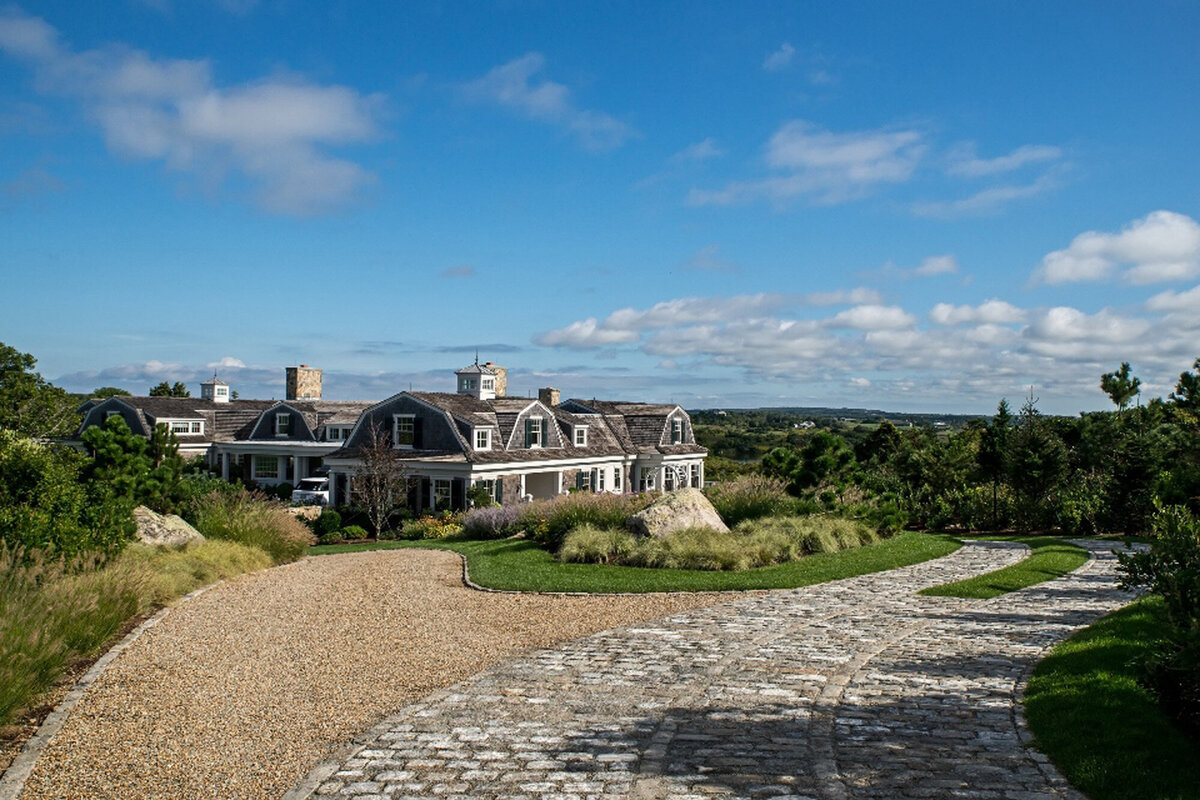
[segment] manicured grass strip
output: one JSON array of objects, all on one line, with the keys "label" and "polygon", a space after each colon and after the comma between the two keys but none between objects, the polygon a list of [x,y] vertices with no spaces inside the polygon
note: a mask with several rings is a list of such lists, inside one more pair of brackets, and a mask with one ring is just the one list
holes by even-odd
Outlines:
[{"label": "manicured grass strip", "polygon": [[1017,590],[1065,575],[1085,563],[1090,558],[1086,550],[1061,539],[1038,537],[988,537],[994,539],[1023,543],[1031,548],[1031,554],[1017,564],[968,579],[921,590],[919,594],[926,595],[986,599]]},{"label": "manicured grass strip", "polygon": [[833,553],[812,555],[796,562],[736,572],[664,569],[561,563],[535,544],[525,540],[385,542],[367,545],[330,545],[309,548],[313,555],[374,549],[417,547],[448,549],[466,555],[471,580],[484,587],[513,590],[609,593],[615,592],[704,591],[792,588],[910,565],[949,554],[962,545],[949,536],[906,532],[877,544]]},{"label": "manicured grass strip", "polygon": [[1026,715],[1037,745],[1075,786],[1094,800],[1195,800],[1200,797],[1200,742],[1187,738],[1161,710],[1152,694],[1138,683],[1141,672],[1138,666],[1167,630],[1161,601],[1148,598],[1111,614],[1056,647],[1036,668],[1031,678],[1025,702]]}]

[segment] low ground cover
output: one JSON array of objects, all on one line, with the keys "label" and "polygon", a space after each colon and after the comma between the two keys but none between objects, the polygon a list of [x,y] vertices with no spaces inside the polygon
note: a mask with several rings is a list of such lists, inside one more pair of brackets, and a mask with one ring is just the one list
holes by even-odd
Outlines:
[{"label": "low ground cover", "polygon": [[1094,800],[1194,800],[1200,797],[1200,744],[1173,725],[1143,682],[1145,675],[1142,665],[1169,631],[1162,601],[1148,598],[1113,613],[1058,645],[1036,668],[1030,680],[1025,703],[1026,715],[1037,745],[1075,786]]},{"label": "low ground cover", "polygon": [[459,540],[376,542],[359,545],[322,545],[309,548],[309,554],[319,555],[375,549],[430,547],[452,550],[465,555],[472,581],[484,587],[507,590],[600,593],[674,591],[711,591],[792,588],[905,566],[949,554],[961,546],[957,540],[945,535],[906,532],[874,545],[832,553],[812,555],[799,561],[740,571],[692,570],[563,563],[531,540],[517,539],[482,541]]},{"label": "low ground cover", "polygon": [[1086,550],[1067,541],[1057,538],[1032,536],[988,536],[988,540],[1012,541],[1027,545],[1031,550],[1030,555],[1018,563],[1005,568],[964,580],[925,589],[919,594],[926,595],[981,599],[987,599],[1060,577],[1076,569],[1087,561],[1089,556]]}]

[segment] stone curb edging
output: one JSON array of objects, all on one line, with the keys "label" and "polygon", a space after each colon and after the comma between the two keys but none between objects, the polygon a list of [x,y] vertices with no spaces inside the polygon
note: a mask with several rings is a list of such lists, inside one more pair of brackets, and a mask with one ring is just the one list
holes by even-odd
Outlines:
[{"label": "stone curb edging", "polygon": [[[207,586],[201,587],[181,597],[173,604],[164,607],[129,632],[124,638],[96,660],[83,676],[79,679],[42,723],[0,777],[0,800],[18,800],[42,752],[59,732],[88,688],[100,678],[112,662],[147,631],[156,626],[169,615],[171,611],[196,597],[220,586],[231,579],[224,579]],[[300,563],[299,559],[293,562],[272,566],[260,571],[290,567]],[[249,573],[243,573],[233,578],[239,578]]]}]

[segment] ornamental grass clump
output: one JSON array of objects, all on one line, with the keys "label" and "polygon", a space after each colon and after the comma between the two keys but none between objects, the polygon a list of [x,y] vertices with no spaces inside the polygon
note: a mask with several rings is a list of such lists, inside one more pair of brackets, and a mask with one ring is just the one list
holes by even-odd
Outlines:
[{"label": "ornamental grass clump", "polygon": [[750,474],[705,489],[705,494],[725,523],[732,527],[746,520],[797,513],[798,499],[788,494],[786,483],[780,479],[759,474]]},{"label": "ornamental grass clump", "polygon": [[233,541],[261,549],[270,555],[274,563],[279,564],[294,561],[303,556],[308,546],[316,542],[312,531],[287,510],[280,502],[243,490],[236,493],[212,492],[195,499],[195,527],[206,537]]},{"label": "ornamental grass clump", "polygon": [[630,559],[630,565],[673,569],[716,570],[743,570],[756,566],[743,538],[733,533],[721,532],[708,528],[693,527],[681,529],[661,537],[648,537],[639,542]]},{"label": "ornamental grass clump", "polygon": [[583,525],[590,525],[600,528],[623,528],[628,518],[646,507],[653,500],[653,495],[619,495],[602,492],[598,493],[576,493],[549,500],[531,502],[521,507],[519,523],[526,534],[546,549],[555,552],[560,548],[566,535],[571,531]]},{"label": "ornamental grass clump", "polygon": [[558,554],[559,560],[565,562],[607,564],[621,563],[633,553],[637,546],[637,542],[634,536],[626,530],[618,528],[602,528],[589,524],[585,524],[568,533]]}]

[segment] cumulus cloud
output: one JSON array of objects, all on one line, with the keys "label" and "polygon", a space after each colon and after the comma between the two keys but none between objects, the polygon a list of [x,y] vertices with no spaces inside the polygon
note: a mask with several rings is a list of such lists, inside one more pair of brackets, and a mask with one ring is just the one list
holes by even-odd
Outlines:
[{"label": "cumulus cloud", "polygon": [[1168,290],[1155,295],[1146,301],[1145,306],[1149,311],[1182,312],[1192,312],[1200,315],[1200,285],[1189,290],[1178,292]]},{"label": "cumulus cloud", "polygon": [[1200,275],[1200,224],[1186,215],[1160,209],[1128,224],[1118,233],[1088,231],[1077,236],[1067,248],[1047,254],[1033,276],[1034,281],[1051,284],[1107,280],[1118,274],[1128,283],[1141,284],[1189,279]]},{"label": "cumulus cloud", "polygon": [[951,151],[947,171],[951,175],[969,178],[989,176],[1013,171],[1030,164],[1056,161],[1062,158],[1062,149],[1047,145],[1027,145],[1019,147],[1008,154],[988,159],[977,157],[974,144],[968,143]]},{"label": "cumulus cloud", "polygon": [[635,342],[640,338],[637,331],[605,328],[601,326],[595,317],[572,323],[564,328],[546,332],[534,338],[536,344],[553,347],[592,348]]},{"label": "cumulus cloud", "polygon": [[838,313],[827,323],[832,327],[846,327],[869,331],[878,330],[895,330],[909,328],[916,322],[916,318],[899,307],[871,304],[856,306]]},{"label": "cumulus cloud", "polygon": [[796,52],[795,48],[789,42],[784,42],[779,48],[768,55],[764,60],[762,64],[762,68],[767,71],[772,72],[780,71],[787,68],[792,62]]},{"label": "cumulus cloud", "polygon": [[382,102],[380,95],[364,95],[348,87],[316,85],[294,76],[277,76],[242,85],[223,87],[215,85],[210,64],[203,60],[157,59],[146,53],[118,45],[77,52],[62,42],[56,30],[40,19],[12,10],[0,13],[0,49],[32,66],[39,92],[78,98],[90,119],[98,125],[110,149],[128,158],[159,160],[170,169],[197,175],[205,185],[217,184],[228,171],[241,173],[254,185],[257,204],[270,212],[308,216],[337,209],[355,200],[376,178],[357,163],[330,155],[329,148],[365,143],[378,137]]},{"label": "cumulus cloud", "polygon": [[937,303],[931,311],[930,318],[936,323],[942,325],[956,325],[964,323],[1003,324],[1019,323],[1025,320],[1026,312],[1005,301],[997,299],[991,299],[975,307],[965,305],[957,306],[947,303]]},{"label": "cumulus cloud", "polygon": [[882,299],[881,295],[877,290],[864,287],[858,287],[848,290],[838,290],[823,292],[814,292],[802,296],[802,304],[814,306],[874,304],[880,304]]},{"label": "cumulus cloud", "polygon": [[807,120],[792,120],[775,132],[765,146],[764,161],[776,173],[760,179],[733,182],[720,189],[705,190],[692,189],[687,198],[691,205],[731,205],[764,199],[777,205],[783,205],[798,198],[805,198],[817,204],[836,204],[863,197],[880,185],[902,183],[909,180],[926,150],[922,134],[917,130],[885,129],[839,133],[825,130]]},{"label": "cumulus cloud", "polygon": [[555,125],[575,136],[582,146],[590,150],[599,151],[617,148],[637,133],[632,127],[606,113],[578,108],[572,99],[570,89],[563,84],[539,77],[545,66],[545,57],[540,53],[532,52],[492,69],[485,75],[463,86],[465,96],[470,100],[495,104],[529,118]]}]

